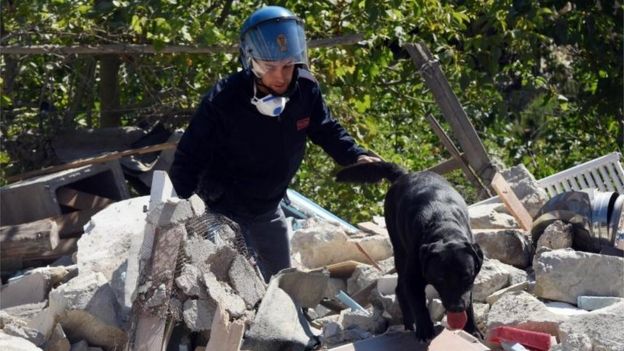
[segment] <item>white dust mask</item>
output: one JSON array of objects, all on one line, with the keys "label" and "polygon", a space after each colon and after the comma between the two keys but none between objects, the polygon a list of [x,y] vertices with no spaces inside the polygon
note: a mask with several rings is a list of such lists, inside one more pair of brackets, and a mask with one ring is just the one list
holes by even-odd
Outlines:
[{"label": "white dust mask", "polygon": [[256,98],[256,86],[254,83],[254,95],[251,100],[251,104],[255,105],[257,109],[261,114],[272,117],[278,117],[282,113],[285,108],[286,104],[289,100],[289,97],[271,95],[271,94],[265,96],[261,98]]}]

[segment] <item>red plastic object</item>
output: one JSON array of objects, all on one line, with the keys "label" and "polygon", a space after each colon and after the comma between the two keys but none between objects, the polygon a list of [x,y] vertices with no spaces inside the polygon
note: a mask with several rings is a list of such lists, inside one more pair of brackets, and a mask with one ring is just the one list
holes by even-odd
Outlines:
[{"label": "red plastic object", "polygon": [[447,312],[447,323],[450,329],[463,329],[467,321],[467,315],[465,311],[461,311],[463,312]]},{"label": "red plastic object", "polygon": [[503,341],[516,342],[533,350],[548,351],[551,346],[551,338],[550,334],[539,332],[526,330],[504,326],[495,328],[491,331],[488,338],[488,342],[495,344],[498,344]]}]

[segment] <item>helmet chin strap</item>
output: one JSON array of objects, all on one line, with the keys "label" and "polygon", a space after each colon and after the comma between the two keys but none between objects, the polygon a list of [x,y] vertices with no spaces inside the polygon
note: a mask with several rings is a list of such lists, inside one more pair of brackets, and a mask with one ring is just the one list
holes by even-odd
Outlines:
[{"label": "helmet chin strap", "polygon": [[[260,87],[264,89],[270,94],[274,96],[281,96],[281,95],[277,93],[272,89],[264,84],[260,78],[256,76],[255,79],[255,84]],[[254,96],[255,94],[255,88],[254,90]]]}]

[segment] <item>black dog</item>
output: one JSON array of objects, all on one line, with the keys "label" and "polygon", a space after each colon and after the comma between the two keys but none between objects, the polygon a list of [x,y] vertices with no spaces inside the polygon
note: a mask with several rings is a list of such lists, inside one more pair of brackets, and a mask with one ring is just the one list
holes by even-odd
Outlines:
[{"label": "black dog", "polygon": [[476,336],[481,337],[476,327],[472,305],[472,288],[474,280],[480,269],[483,259],[483,254],[479,246],[474,241],[469,225],[467,206],[463,198],[443,177],[431,172],[408,173],[393,163],[377,162],[353,165],[342,170],[335,176],[338,182],[377,182],[385,178],[393,182],[386,196],[384,207],[386,224],[394,250],[395,265],[398,275],[398,283],[396,292],[401,308],[406,329],[414,330],[414,322],[416,327],[416,336],[421,340],[433,339],[434,329],[426,304],[425,288],[427,284],[433,285],[438,292],[446,310],[449,323],[451,314],[464,316],[464,330]]}]

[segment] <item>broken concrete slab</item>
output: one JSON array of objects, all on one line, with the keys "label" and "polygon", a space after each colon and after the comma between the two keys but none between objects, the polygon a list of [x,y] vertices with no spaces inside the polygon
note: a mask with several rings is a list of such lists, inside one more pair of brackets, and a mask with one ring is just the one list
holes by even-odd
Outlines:
[{"label": "broken concrete slab", "polygon": [[484,259],[481,269],[474,282],[473,287],[473,300],[479,302],[486,302],[487,297],[493,293],[509,285],[510,279],[508,272],[501,267],[501,263],[497,260],[491,259]]},{"label": "broken concrete slab", "polygon": [[519,291],[527,291],[529,288],[529,283],[530,282],[526,281],[525,282],[521,282],[516,284],[511,285],[503,289],[497,291],[493,293],[486,298],[486,302],[490,305],[492,305],[505,294],[510,292]]},{"label": "broken concrete slab", "polygon": [[491,203],[473,206],[469,206],[470,225],[472,229],[508,229],[519,228],[518,224],[514,218],[514,217],[506,213],[501,213],[500,210],[504,210],[504,205],[496,203]]},{"label": "broken concrete slab", "polygon": [[577,303],[577,296],[586,295],[624,297],[624,258],[577,251],[569,249],[562,249],[541,253],[534,267],[536,278],[535,294],[539,297],[554,300],[568,302],[573,304]]},{"label": "broken concrete slab", "polygon": [[0,288],[0,308],[3,309],[10,307],[41,302],[47,299],[47,296],[51,287],[51,282],[50,278],[43,274],[39,273],[31,273],[11,280]]},{"label": "broken concrete slab", "polygon": [[264,282],[260,277],[249,261],[241,255],[237,255],[232,262],[228,274],[229,281],[232,287],[245,302],[248,308],[255,306],[264,296],[266,290],[266,286]]},{"label": "broken concrete slab", "polygon": [[293,300],[296,305],[303,307],[312,308],[319,304],[327,288],[329,277],[328,271],[302,271],[295,268],[288,268],[282,270],[270,280],[276,280],[280,289],[284,290]]},{"label": "broken concrete slab", "polygon": [[153,206],[148,213],[146,219],[147,221],[157,227],[162,227],[182,223],[195,216],[193,208],[190,201],[174,197],[170,197],[165,200]]},{"label": "broken concrete slab", "polygon": [[126,314],[130,309],[138,281],[139,271],[139,256],[138,251],[142,244],[146,229],[144,208],[148,205],[149,197],[145,196],[114,203],[93,216],[87,226],[85,232],[78,241],[77,261],[78,269],[81,275],[91,272],[100,272],[114,289],[116,298]]},{"label": "broken concrete slab", "polygon": [[556,220],[545,228],[543,232],[537,241],[536,246],[537,248],[546,247],[552,250],[560,249],[571,248],[573,244],[574,232],[573,225],[560,220]]},{"label": "broken concrete slab", "polygon": [[373,283],[383,276],[383,272],[369,265],[363,264],[357,266],[354,272],[351,277],[347,281],[347,292],[350,294],[354,294],[357,292]]},{"label": "broken concrete slab", "polygon": [[548,199],[547,193],[541,188],[534,177],[523,164],[520,164],[501,171],[502,175],[507,181],[520,201],[524,206],[534,219],[536,215]]},{"label": "broken concrete slab", "polygon": [[577,306],[582,309],[589,311],[592,311],[607,307],[617,303],[624,302],[624,298],[615,297],[599,296],[577,296]]},{"label": "broken concrete slab", "polygon": [[279,274],[271,279],[265,295],[261,302],[256,315],[245,338],[242,349],[252,349],[256,351],[268,351],[282,349],[286,349],[296,351],[311,348],[318,344],[317,338],[303,315],[301,308],[289,294],[279,287],[280,282]]},{"label": "broken concrete slab", "polygon": [[210,330],[217,306],[212,300],[193,300],[189,299],[184,304],[183,318],[186,325],[191,331],[199,332],[203,331]]},{"label": "broken concrete slab", "polygon": [[620,327],[624,325],[624,301],[611,306],[579,316],[573,316],[559,326],[559,337],[561,346],[561,350],[568,351],[617,350],[621,350],[624,343],[624,335]]},{"label": "broken concrete slab", "polygon": [[192,265],[188,264],[184,264],[180,273],[175,279],[175,284],[186,296],[196,298],[201,298],[203,299],[208,298],[202,283],[202,274],[200,270],[196,267]]},{"label": "broken concrete slab", "polygon": [[6,334],[22,338],[31,342],[35,345],[42,348],[46,341],[45,336],[41,334],[38,330],[19,324],[14,323],[6,324],[2,330]]},{"label": "broken concrete slab", "polygon": [[508,293],[504,295],[492,305],[488,314],[487,323],[488,332],[499,326],[509,326],[522,329],[547,333],[556,336],[558,335],[558,326],[563,322],[567,320],[568,316],[559,315],[549,311],[545,305],[535,297],[527,292],[521,291]]},{"label": "broken concrete slab", "polygon": [[[332,264],[351,260],[355,260],[361,262],[368,262],[366,256],[360,252],[354,243],[345,232],[343,228],[335,224],[321,221],[318,226],[309,227],[298,230],[294,233],[291,242],[294,261],[303,267],[312,269]],[[391,256],[391,245],[387,237],[378,235],[363,238],[358,241],[375,261],[383,260]]]},{"label": "broken concrete slab", "polygon": [[486,257],[499,260],[504,263],[520,268],[525,268],[531,265],[532,255],[533,251],[531,243],[525,232],[519,229],[491,230],[481,230],[475,229],[473,233],[475,239],[482,249]]},{"label": "broken concrete slab", "polygon": [[31,342],[23,338],[15,336],[10,335],[0,330],[0,349],[6,351],[41,351],[43,350]]},{"label": "broken concrete slab", "polygon": [[117,301],[114,291],[103,274],[98,272],[91,272],[88,274],[80,275],[50,292],[49,298],[51,311],[55,314],[64,330],[70,339],[86,339],[90,344],[109,348],[120,347],[126,343],[127,337],[122,325],[119,314],[120,307]]},{"label": "broken concrete slab", "polygon": [[203,276],[207,295],[214,301],[215,307],[217,303],[231,316],[236,318],[242,316],[247,308],[244,300],[234,292],[230,286],[218,280],[212,272],[206,272]]}]

